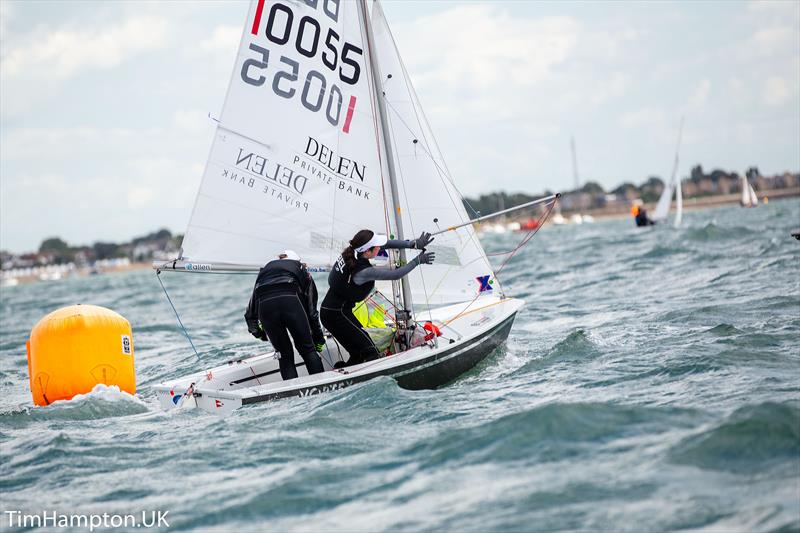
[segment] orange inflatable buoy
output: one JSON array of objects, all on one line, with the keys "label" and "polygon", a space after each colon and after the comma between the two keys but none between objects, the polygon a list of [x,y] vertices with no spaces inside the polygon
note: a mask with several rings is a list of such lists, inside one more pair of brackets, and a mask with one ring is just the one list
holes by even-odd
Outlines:
[{"label": "orange inflatable buoy", "polygon": [[115,312],[102,307],[91,305],[74,305],[54,311],[43,318],[32,329],[30,338],[26,344],[31,391],[35,405],[45,406],[57,400],[70,399],[76,395],[90,392],[97,384],[114,385],[131,394],[135,394],[134,352],[131,326],[127,319]]}]

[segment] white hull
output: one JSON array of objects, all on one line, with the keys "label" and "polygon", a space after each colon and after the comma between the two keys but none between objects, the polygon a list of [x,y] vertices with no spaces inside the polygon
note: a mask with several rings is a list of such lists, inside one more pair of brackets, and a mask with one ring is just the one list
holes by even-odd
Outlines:
[{"label": "white hull", "polygon": [[520,300],[487,295],[479,298],[467,308],[466,302],[432,310],[420,313],[418,318],[423,321],[431,320],[441,328],[442,334],[437,340],[379,360],[334,370],[332,364],[347,357],[347,353],[340,353],[331,341],[323,354],[325,372],[309,376],[299,356],[296,360],[299,378],[281,381],[277,358],[271,353],[231,362],[208,370],[154,386],[163,409],[183,408],[196,406],[208,411],[223,414],[244,405],[288,397],[310,395],[339,389],[382,375],[393,376],[403,387],[411,389],[434,388],[451,381],[474,366],[506,340],[516,313],[524,302]]}]

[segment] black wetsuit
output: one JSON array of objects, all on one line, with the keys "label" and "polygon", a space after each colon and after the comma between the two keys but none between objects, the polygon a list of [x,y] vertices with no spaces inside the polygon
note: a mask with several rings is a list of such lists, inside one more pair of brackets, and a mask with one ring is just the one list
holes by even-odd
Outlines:
[{"label": "black wetsuit", "polygon": [[[250,333],[263,340],[269,339],[276,351],[280,353],[279,363],[282,378],[286,380],[298,377],[294,361],[294,354],[290,334],[297,350],[305,362],[309,375],[324,371],[322,364],[314,344],[324,344],[324,339],[317,311],[317,292],[315,283],[306,269],[299,261],[284,259],[271,261],[261,269],[257,278],[245,317]],[[258,322],[260,322],[264,332],[259,329]]]},{"label": "black wetsuit", "polygon": [[[329,289],[321,305],[320,318],[325,327],[350,355],[347,366],[374,360],[381,356],[372,339],[351,311],[357,303],[362,301],[374,290],[375,280],[398,280],[419,265],[418,257],[408,262],[405,266],[394,269],[373,267],[367,259],[358,258],[355,267],[351,270],[340,256],[334,264],[329,276]],[[412,248],[415,241],[390,240],[383,248]]]},{"label": "black wetsuit", "polygon": [[639,227],[647,226],[651,225],[655,225],[655,222],[648,217],[646,211],[640,210],[638,214],[637,214],[635,218],[636,226]]}]

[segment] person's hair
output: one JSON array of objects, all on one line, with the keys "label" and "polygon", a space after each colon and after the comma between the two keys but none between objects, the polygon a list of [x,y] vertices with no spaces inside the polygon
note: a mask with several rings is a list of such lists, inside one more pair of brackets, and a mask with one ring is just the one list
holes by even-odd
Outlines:
[{"label": "person's hair", "polygon": [[343,250],[342,255],[346,265],[350,269],[354,268],[356,264],[356,256],[355,249],[365,244],[371,240],[374,235],[374,231],[363,229],[356,233],[354,237],[349,242],[350,245]]}]

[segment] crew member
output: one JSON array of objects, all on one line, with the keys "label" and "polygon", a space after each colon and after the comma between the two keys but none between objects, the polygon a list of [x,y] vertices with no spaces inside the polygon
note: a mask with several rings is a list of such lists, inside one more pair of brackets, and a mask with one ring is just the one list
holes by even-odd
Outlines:
[{"label": "crew member", "polygon": [[[423,232],[419,238],[414,240],[388,240],[387,236],[368,230],[361,230],[356,234],[336,261],[329,275],[329,289],[321,305],[321,321],[325,327],[351,356],[344,366],[353,365],[380,358],[380,354],[373,341],[353,314],[352,310],[355,304],[365,299],[373,291],[376,280],[398,280],[410,272],[420,264],[432,264],[435,258],[434,252],[425,252],[425,247],[434,240],[429,233]],[[387,249],[417,249],[423,251],[404,266],[393,269],[387,267],[373,267],[369,260],[377,256],[382,248]]]},{"label": "crew member", "polygon": [[634,205],[632,209],[632,213],[635,218],[635,222],[637,227],[649,226],[650,225],[655,225],[655,221],[654,221],[648,217],[646,210],[643,206],[638,205]]},{"label": "crew member", "polygon": [[294,345],[304,361],[309,374],[313,374],[323,372],[322,362],[317,352],[324,348],[324,339],[317,310],[317,287],[297,253],[287,250],[278,255],[278,259],[271,261],[260,269],[245,316],[249,332],[261,340],[269,340],[278,353],[281,376],[285,380],[298,377],[294,360],[294,354],[289,333],[294,341]]}]

